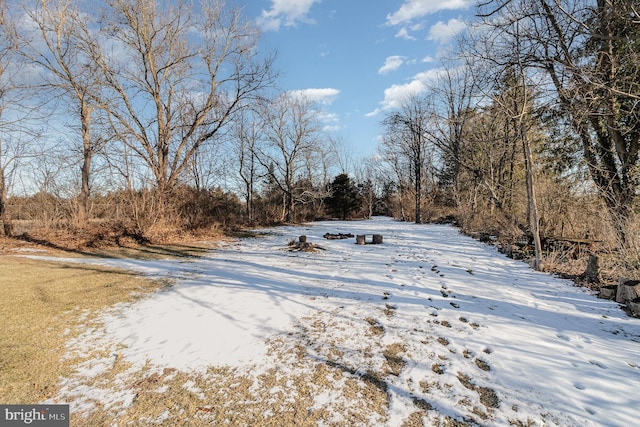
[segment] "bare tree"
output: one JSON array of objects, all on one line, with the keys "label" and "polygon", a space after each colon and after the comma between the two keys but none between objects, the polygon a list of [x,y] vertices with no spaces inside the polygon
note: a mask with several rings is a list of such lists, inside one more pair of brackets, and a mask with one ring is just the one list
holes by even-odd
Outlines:
[{"label": "bare tree", "polygon": [[531,126],[534,103],[532,90],[526,72],[519,60],[517,47],[515,50],[516,56],[513,63],[508,65],[504,71],[504,86],[497,96],[493,96],[494,103],[501,108],[507,119],[506,123],[513,128],[507,134],[521,143],[524,159],[527,195],[527,209],[529,224],[529,228],[534,245],[534,258],[532,264],[532,269],[541,270],[542,251],[540,233],[540,224],[535,186],[535,166],[531,146]]},{"label": "bare tree", "polygon": [[258,149],[257,159],[267,170],[273,183],[279,188],[283,195],[283,214],[282,219],[288,222],[295,221],[296,181],[302,176],[306,169],[308,155],[317,149],[320,144],[320,130],[316,112],[312,108],[312,104],[307,100],[284,93],[272,102],[265,104],[261,113],[264,143]]},{"label": "bare tree", "polygon": [[397,143],[393,134],[387,132],[382,135],[382,140],[378,149],[384,162],[383,166],[380,170],[385,174],[383,181],[386,185],[387,195],[388,211],[393,212],[399,211],[400,220],[405,221],[409,220],[410,216],[407,211],[411,209],[411,202],[406,202],[411,184],[410,172],[412,168],[408,158],[404,153],[398,150]]},{"label": "bare tree", "polygon": [[46,96],[58,100],[58,95],[63,97],[63,104],[77,120],[75,127],[80,132],[80,146],[82,154],[81,177],[81,186],[76,215],[77,224],[81,226],[86,224],[91,188],[91,171],[93,158],[105,142],[104,134],[96,135],[95,127],[96,117],[100,112],[96,96],[102,89],[96,66],[89,54],[96,49],[97,42],[88,27],[90,16],[78,10],[70,0],[39,0],[36,6],[26,9],[26,14],[38,30],[29,34],[24,34],[24,45],[20,51],[28,60],[37,65],[42,69],[42,82],[39,86]]},{"label": "bare tree", "polygon": [[410,176],[413,183],[415,210],[414,218],[416,223],[421,223],[421,209],[423,198],[423,187],[425,175],[425,168],[428,164],[431,143],[428,130],[430,126],[429,122],[430,118],[426,102],[415,95],[405,100],[399,111],[389,114],[383,122],[387,129],[386,131],[389,137],[386,141],[393,146],[392,151],[395,150],[405,156],[410,165]]},{"label": "bare tree", "polygon": [[474,96],[476,88],[472,66],[465,61],[453,61],[444,65],[438,77],[428,90],[427,96],[431,121],[430,137],[442,153],[443,164],[440,173],[440,184],[445,190],[456,191],[461,168],[465,166],[463,163],[465,134],[468,130],[470,120],[474,114],[474,107],[473,102],[477,100]]},{"label": "bare tree", "polygon": [[12,84],[8,70],[16,50],[17,46],[15,41],[13,28],[5,18],[5,5],[3,0],[0,3],[0,103],[0,126],[2,126],[0,136],[0,220],[3,224],[2,232],[7,235],[10,234],[10,227],[7,216],[7,190],[6,173],[8,165],[5,159],[6,154],[3,149],[4,135],[4,122],[3,114],[6,108],[7,101],[6,92],[12,89]]},{"label": "bare tree", "polygon": [[629,1],[597,0],[593,1],[571,0],[498,0],[487,2],[482,10],[486,26],[493,28],[497,39],[516,38],[520,41],[522,62],[529,67],[535,67],[545,72],[549,79],[549,86],[558,101],[559,111],[570,119],[571,126],[579,138],[583,158],[593,181],[606,205],[620,245],[625,245],[627,238],[627,224],[640,180],[640,55],[640,30],[637,3]]},{"label": "bare tree", "polygon": [[240,9],[231,9],[221,0],[212,2],[204,1],[193,6],[191,1],[179,0],[170,4],[146,0],[110,0],[104,25],[105,45],[109,47],[94,53],[94,58],[99,63],[108,89],[102,93],[119,138],[144,161],[153,175],[160,196],[174,187],[198,151],[214,141],[242,104],[258,94],[260,90],[271,83],[273,77],[270,71],[272,59],[261,57],[257,49],[258,32],[248,23],[242,20]]},{"label": "bare tree", "polygon": [[484,70],[482,84],[476,84],[476,90],[491,101],[489,110],[484,110],[496,116],[491,120],[502,124],[493,141],[489,138],[484,144],[492,144],[498,137],[504,140],[506,159],[505,165],[508,171],[509,181],[508,201],[510,201],[513,189],[517,147],[518,142],[522,148],[527,197],[528,230],[519,225],[522,230],[530,232],[534,245],[534,258],[531,266],[538,271],[541,267],[542,248],[539,229],[540,225],[535,187],[535,168],[531,146],[531,131],[534,111],[536,107],[532,79],[528,74],[530,65],[526,60],[522,47],[524,40],[521,36],[521,22],[513,19],[512,26],[502,27],[507,30],[508,36],[498,36],[491,32],[479,31],[476,36],[474,49],[477,61],[484,64],[475,68]]},{"label": "bare tree", "polygon": [[359,187],[360,193],[362,200],[364,214],[365,218],[370,218],[375,214],[377,198],[382,191],[381,187],[384,179],[382,160],[377,156],[371,156],[356,164],[354,173],[356,182]]},{"label": "bare tree", "polygon": [[11,179],[18,167],[20,160],[25,156],[25,146],[21,127],[24,117],[24,93],[21,86],[17,81],[19,70],[16,59],[19,49],[19,43],[14,20],[7,15],[7,7],[4,1],[0,0],[0,221],[3,225],[0,229],[0,234],[11,235],[11,224],[7,207],[8,196]]},{"label": "bare tree", "polygon": [[234,122],[235,126],[235,140],[234,149],[237,159],[238,174],[242,182],[242,188],[241,192],[245,202],[245,210],[248,221],[253,221],[254,217],[254,198],[256,191],[256,186],[260,165],[256,158],[257,145],[260,139],[260,125],[258,121],[257,113],[251,109],[244,109]]}]

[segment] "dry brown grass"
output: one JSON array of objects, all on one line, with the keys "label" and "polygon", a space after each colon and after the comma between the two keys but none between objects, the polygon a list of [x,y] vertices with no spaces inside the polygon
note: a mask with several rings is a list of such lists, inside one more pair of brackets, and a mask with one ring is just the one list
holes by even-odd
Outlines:
[{"label": "dry brown grass", "polygon": [[[389,403],[383,373],[373,371],[363,374],[340,363],[308,356],[304,345],[305,335],[286,337],[269,343],[271,356],[288,369],[272,368],[256,375],[249,370],[238,370],[222,367],[211,367],[205,372],[187,372],[151,366],[137,368],[113,356],[118,346],[89,350],[89,354],[71,353],[64,345],[88,328],[100,327],[97,314],[107,307],[157,289],[162,283],[152,282],[129,272],[100,267],[44,261],[5,255],[0,258],[2,300],[0,304],[0,399],[3,403],[39,403],[47,400],[70,404],[77,398],[62,389],[62,379],[75,390],[99,390],[98,394],[87,393],[91,409],[71,410],[71,426],[146,425],[265,425],[315,425],[319,423],[338,425],[369,424],[373,418],[383,420]],[[388,365],[402,363],[400,346],[389,346],[384,354]],[[129,393],[134,398],[129,403],[100,401],[98,396],[116,396]],[[97,374],[87,377],[81,370],[87,363],[104,368]],[[329,406],[319,404],[314,399],[325,392],[334,397]],[[329,359],[339,359],[339,352]]]},{"label": "dry brown grass", "polygon": [[42,261],[3,255],[0,259],[0,287],[2,294],[0,301],[0,400],[4,403],[37,403],[57,395],[59,379],[69,375],[73,369],[71,360],[62,360],[65,350],[65,342],[73,336],[75,330],[86,318],[87,314],[107,306],[134,298],[131,293],[140,294],[159,288],[159,283],[144,279],[129,272],[93,266],[82,266]]},{"label": "dry brown grass", "polygon": [[157,225],[153,235],[139,232],[134,228],[129,228],[120,224],[103,223],[91,223],[82,228],[68,227],[32,227],[11,239],[3,238],[0,242],[0,247],[8,248],[20,245],[33,245],[53,251],[111,256],[116,255],[115,250],[143,250],[160,252],[165,251],[165,256],[189,256],[198,255],[197,251],[201,252],[210,249],[211,245],[202,242],[214,242],[228,238],[223,229],[211,228],[206,232],[200,229],[197,234],[193,232],[185,232],[168,226],[162,227]]},{"label": "dry brown grass", "polygon": [[[362,374],[339,363],[308,356],[306,347],[298,341],[304,337],[283,336],[270,340],[268,354],[278,360],[274,367],[251,373],[250,369],[234,369],[227,367],[210,367],[204,372],[184,372],[169,368],[161,369],[149,365],[133,373],[127,364],[117,365],[94,378],[87,378],[81,387],[100,388],[109,396],[128,392],[135,395],[130,404],[107,407],[96,401],[95,409],[76,416],[73,425],[155,425],[172,426],[179,425],[202,426],[209,425],[314,426],[319,424],[343,426],[372,424],[372,417],[382,421],[389,403],[385,383],[378,372]],[[315,396],[332,395],[331,401],[319,404]]]}]

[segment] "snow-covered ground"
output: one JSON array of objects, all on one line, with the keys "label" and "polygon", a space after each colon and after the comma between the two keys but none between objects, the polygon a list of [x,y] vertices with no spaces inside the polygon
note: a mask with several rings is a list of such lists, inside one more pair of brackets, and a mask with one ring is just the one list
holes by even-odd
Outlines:
[{"label": "snow-covered ground", "polygon": [[[276,366],[285,374],[297,366],[277,362],[268,346],[281,345],[284,353],[296,344],[304,344],[307,359],[334,367],[355,378],[379,372],[378,381],[389,397],[384,416],[369,420],[371,424],[399,426],[418,410],[426,426],[444,419],[473,419],[484,425],[632,426],[638,424],[638,391],[640,387],[640,320],[627,317],[615,302],[597,299],[593,293],[564,280],[530,270],[526,264],[506,258],[493,248],[466,237],[450,226],[410,224],[379,218],[355,222],[323,222],[270,229],[265,236],[226,243],[203,258],[183,260],[70,259],[66,261],[116,266],[159,277],[175,278],[175,285],[132,304],[121,305],[103,314],[103,327],[91,328],[68,344],[75,353],[106,345],[123,344],[122,359],[134,364],[197,371],[213,365],[226,365],[255,373]],[[97,392],[68,379],[63,388],[62,399],[72,399],[72,410],[86,410],[84,397]],[[355,245],[355,239],[325,240],[321,236],[328,233],[383,234],[383,245]],[[313,253],[287,250],[287,243],[302,234],[325,249]],[[331,407],[333,400],[346,398],[328,391],[314,395],[315,406]],[[106,393],[99,400],[115,400],[126,407],[132,397]],[[78,374],[95,375],[107,363],[84,366]]]}]

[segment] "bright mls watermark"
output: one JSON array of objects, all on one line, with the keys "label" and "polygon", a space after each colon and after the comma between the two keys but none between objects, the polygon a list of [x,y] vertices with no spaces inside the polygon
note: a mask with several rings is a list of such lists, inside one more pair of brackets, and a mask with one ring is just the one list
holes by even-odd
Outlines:
[{"label": "bright mls watermark", "polygon": [[0,405],[0,427],[24,426],[47,427],[69,427],[69,405]]}]

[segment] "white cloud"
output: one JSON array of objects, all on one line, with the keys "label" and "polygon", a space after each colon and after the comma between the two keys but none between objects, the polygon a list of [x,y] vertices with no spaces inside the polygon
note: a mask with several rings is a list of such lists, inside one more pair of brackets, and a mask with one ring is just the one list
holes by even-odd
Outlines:
[{"label": "white cloud", "polygon": [[387,16],[387,24],[392,26],[409,23],[425,16],[441,10],[446,10],[465,9],[473,5],[475,0],[405,0],[401,7],[393,13]]},{"label": "white cloud", "polygon": [[416,40],[416,38],[409,34],[409,32],[406,27],[402,27],[396,34],[395,37],[398,38],[402,38],[408,40]]},{"label": "white cloud", "polygon": [[433,69],[415,75],[409,83],[401,84],[395,84],[384,90],[384,99],[380,102],[380,106],[373,111],[365,115],[368,117],[372,117],[382,112],[395,109],[400,108],[403,102],[412,96],[424,93],[428,88],[428,83],[436,79],[442,73],[442,69]]},{"label": "white cloud", "polygon": [[434,40],[440,43],[446,43],[450,39],[464,30],[467,26],[465,22],[459,19],[451,19],[446,23],[440,21],[431,27],[429,31],[428,40]]},{"label": "white cloud", "polygon": [[373,117],[379,114],[382,110],[381,108],[377,108],[372,111],[368,113],[365,114],[366,117]]},{"label": "white cloud", "polygon": [[424,22],[420,22],[410,25],[406,25],[401,28],[396,35],[397,38],[404,38],[410,40],[416,40],[416,38],[415,37],[411,35],[409,31],[414,32],[421,30],[425,27],[425,26]]},{"label": "white cloud", "polygon": [[378,74],[385,74],[392,71],[396,70],[404,64],[405,58],[401,56],[393,55],[395,56],[390,56],[386,58],[384,65],[378,70]]},{"label": "white cloud", "polygon": [[322,130],[326,132],[334,132],[339,131],[344,128],[340,124],[340,120],[338,115],[334,113],[330,113],[323,111],[317,110],[315,112],[318,119],[323,125]]},{"label": "white cloud", "polygon": [[307,88],[309,89],[295,90],[289,91],[289,94],[294,97],[303,98],[311,102],[315,102],[324,105],[331,105],[340,93],[340,90],[332,88]]},{"label": "white cloud", "polygon": [[272,4],[269,10],[263,10],[261,16],[257,18],[257,23],[263,31],[278,31],[282,23],[286,26],[294,26],[301,22],[311,23],[313,20],[307,16],[309,11],[314,4],[322,0],[271,0]]}]

